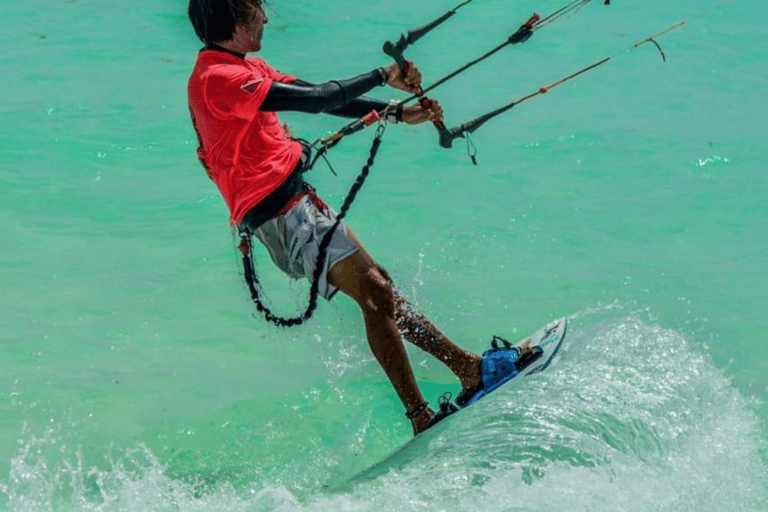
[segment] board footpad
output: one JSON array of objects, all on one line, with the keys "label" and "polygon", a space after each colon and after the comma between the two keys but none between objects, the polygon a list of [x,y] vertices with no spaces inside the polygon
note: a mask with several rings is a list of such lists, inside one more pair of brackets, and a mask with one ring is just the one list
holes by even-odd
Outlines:
[{"label": "board footpad", "polygon": [[543,353],[543,348],[536,346],[532,347],[530,351],[526,352],[523,356],[519,358],[515,365],[518,371],[521,371],[542,357]]}]

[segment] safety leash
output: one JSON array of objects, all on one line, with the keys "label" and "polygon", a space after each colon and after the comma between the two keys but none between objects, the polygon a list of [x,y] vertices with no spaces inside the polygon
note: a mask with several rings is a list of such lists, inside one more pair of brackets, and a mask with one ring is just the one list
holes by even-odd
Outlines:
[{"label": "safety leash", "polygon": [[[266,305],[262,299],[263,292],[258,277],[254,261],[250,233],[242,232],[239,248],[243,255],[244,277],[257,311],[263,315],[266,320],[280,327],[290,327],[300,325],[310,319],[317,307],[317,300],[319,293],[319,282],[330,243],[334,234],[355,200],[357,194],[363,186],[375,161],[387,124],[386,119],[381,119],[379,123],[366,163],[351,187],[340,209],[332,228],[326,232],[320,244],[310,287],[308,304],[304,312],[294,317],[281,317],[277,315]],[[312,161],[313,163],[318,159],[317,155]]]}]

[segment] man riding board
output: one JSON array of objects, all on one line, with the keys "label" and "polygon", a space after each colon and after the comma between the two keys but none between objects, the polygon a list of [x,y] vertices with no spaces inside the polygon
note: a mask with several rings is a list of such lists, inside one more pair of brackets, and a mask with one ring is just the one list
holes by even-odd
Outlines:
[{"label": "man riding board", "polygon": [[[190,0],[188,13],[196,34],[204,42],[188,84],[189,105],[193,123],[199,139],[198,157],[229,207],[231,224],[244,233],[260,239],[277,266],[291,277],[312,279],[318,257],[320,241],[333,226],[337,214],[322,201],[302,177],[309,154],[308,146],[288,136],[275,112],[291,111],[359,118],[373,110],[384,111],[389,104],[363,95],[376,87],[386,85],[411,93],[418,93],[422,75],[411,62],[405,72],[396,64],[377,68],[353,78],[313,84],[275,70],[263,60],[246,54],[260,51],[266,16],[261,0]],[[370,348],[390,380],[404,406],[416,435],[442,419],[426,402],[416,382],[403,341],[403,337],[443,362],[459,379],[463,388],[456,403],[466,403],[482,388],[481,357],[454,344],[395,291],[387,271],[373,259],[343,220],[332,235],[318,281],[319,294],[329,300],[340,289],[361,307]],[[393,120],[416,124],[443,119],[439,102],[435,100],[396,109],[391,114]]]}]

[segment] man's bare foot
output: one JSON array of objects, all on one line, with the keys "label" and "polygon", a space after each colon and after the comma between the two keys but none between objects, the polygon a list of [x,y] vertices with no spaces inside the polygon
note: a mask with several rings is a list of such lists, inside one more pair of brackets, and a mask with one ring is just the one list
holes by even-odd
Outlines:
[{"label": "man's bare foot", "polygon": [[482,384],[482,373],[481,368],[482,360],[482,356],[473,356],[472,358],[468,359],[461,374],[458,376],[462,386],[465,389],[471,389],[476,388]]},{"label": "man's bare foot", "polygon": [[[456,398],[456,402],[459,406],[463,407],[480,391],[484,388],[482,380],[482,357],[478,356],[467,362],[467,366],[473,367],[471,371],[465,372],[460,379],[462,385],[462,389]],[[531,340],[529,339],[518,348],[521,360],[531,355],[532,351],[531,346]]]}]

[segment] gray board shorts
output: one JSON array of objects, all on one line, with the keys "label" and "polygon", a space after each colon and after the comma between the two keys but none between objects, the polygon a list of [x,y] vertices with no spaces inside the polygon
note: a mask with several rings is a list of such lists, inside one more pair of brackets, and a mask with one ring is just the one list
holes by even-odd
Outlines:
[{"label": "gray board shorts", "polygon": [[[253,233],[267,249],[273,262],[284,272],[292,278],[298,279],[303,277],[312,280],[322,239],[335,223],[337,214],[331,207],[318,208],[307,193],[294,207],[284,214],[273,218],[263,223]],[[358,250],[348,237],[346,224],[341,221],[329,244],[318,285],[319,295],[329,301],[338,290],[327,282],[327,273],[336,263],[343,260]]]}]

